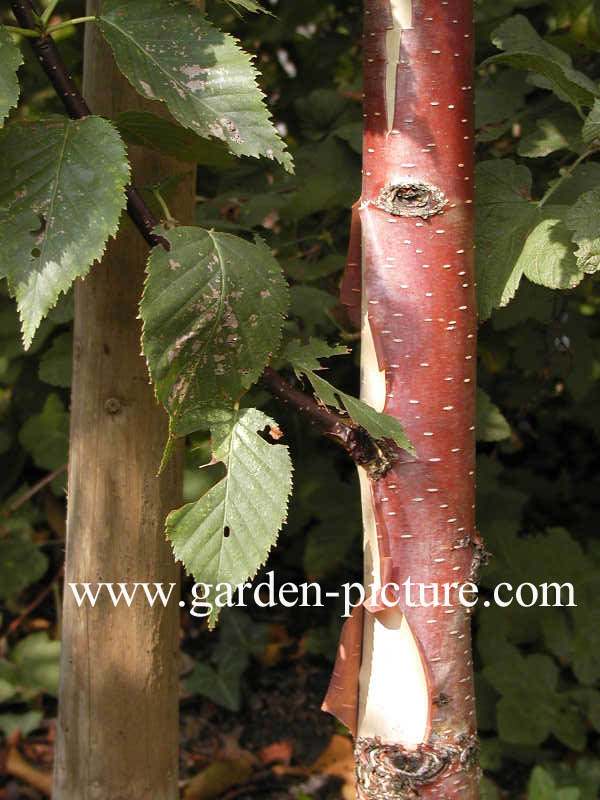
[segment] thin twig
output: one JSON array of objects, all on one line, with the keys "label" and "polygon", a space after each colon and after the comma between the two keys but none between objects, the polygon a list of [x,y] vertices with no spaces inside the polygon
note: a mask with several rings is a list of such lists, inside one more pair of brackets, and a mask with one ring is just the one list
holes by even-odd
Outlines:
[{"label": "thin twig", "polygon": [[8,25],[2,25],[3,30],[16,35],[32,38],[36,38],[37,33],[29,29]]},{"label": "thin twig", "polygon": [[47,475],[43,478],[11,504],[5,513],[5,515],[9,515],[25,503],[45,486],[52,481],[59,475],[67,469],[67,464],[63,464],[63,465]]},{"label": "thin twig", "polygon": [[85,16],[73,18],[64,21],[56,24],[46,29],[46,34],[49,35],[65,28],[88,22],[94,21],[96,17],[91,15],[89,16]]},{"label": "thin twig", "polygon": [[64,570],[64,566],[62,564],[52,579],[39,593],[20,615],[11,622],[6,631],[3,638],[7,638],[18,629],[24,620],[44,599],[49,593],[53,591],[55,585],[62,576]]},{"label": "thin twig", "polygon": [[573,172],[581,162],[598,150],[598,145],[592,144],[569,166],[563,170],[562,174],[546,192],[538,203],[539,208],[543,207],[548,200],[562,185],[567,178],[571,177]]}]

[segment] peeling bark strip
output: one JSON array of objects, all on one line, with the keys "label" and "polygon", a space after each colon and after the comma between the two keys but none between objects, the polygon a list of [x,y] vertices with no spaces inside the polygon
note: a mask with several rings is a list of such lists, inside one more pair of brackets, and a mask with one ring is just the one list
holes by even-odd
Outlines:
[{"label": "peeling bark strip", "polygon": [[[342,291],[342,301],[357,309],[357,241],[362,240],[362,400],[400,419],[417,452],[417,459],[399,462],[378,482],[361,473],[365,535],[365,584],[375,583],[374,598],[382,584],[391,581],[402,587],[398,607],[383,610],[376,601],[365,606],[356,727],[357,793],[362,800],[477,798],[479,776],[470,635],[470,610],[459,603],[458,588],[471,579],[482,546],[474,527],[476,310],[473,255],[473,99],[472,2],[458,0],[365,0],[365,123],[362,197],[357,209],[361,234],[354,219],[350,264]],[[402,585],[408,579],[416,583],[440,586],[439,606],[432,605],[432,588],[426,592],[423,606],[408,607]],[[445,604],[442,586],[455,584]],[[332,683],[329,703],[340,689]],[[412,601],[419,604],[419,591],[413,588]]]}]

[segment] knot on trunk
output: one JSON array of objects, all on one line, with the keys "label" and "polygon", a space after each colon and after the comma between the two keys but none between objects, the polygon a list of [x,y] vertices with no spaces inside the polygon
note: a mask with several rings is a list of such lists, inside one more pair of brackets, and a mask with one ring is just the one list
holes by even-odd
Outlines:
[{"label": "knot on trunk", "polygon": [[396,183],[390,183],[383,187],[374,205],[379,208],[391,214],[398,216],[427,218],[441,212],[447,201],[444,194],[438,187],[422,182],[407,179]]}]

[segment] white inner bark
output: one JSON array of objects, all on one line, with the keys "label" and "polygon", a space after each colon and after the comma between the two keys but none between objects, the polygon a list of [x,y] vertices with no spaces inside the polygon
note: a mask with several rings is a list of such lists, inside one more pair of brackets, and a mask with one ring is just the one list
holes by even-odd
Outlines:
[{"label": "white inner bark", "polygon": [[377,618],[367,612],[363,631],[363,654],[359,680],[359,702],[358,737],[378,738],[383,742],[400,744],[407,749],[414,749],[425,740],[427,735],[429,702],[424,670],[414,637],[405,617],[399,609],[395,608],[378,613]]},{"label": "white inner bark", "polygon": [[390,0],[390,5],[393,23],[393,27],[386,32],[386,52],[387,56],[386,77],[386,97],[387,125],[389,131],[393,128],[397,75],[397,68],[400,52],[402,30],[412,28],[412,0]]},{"label": "white inner bark", "polygon": [[[395,607],[375,615],[366,612],[364,621],[362,657],[359,681],[358,737],[378,738],[385,742],[401,744],[408,749],[415,748],[426,739],[428,731],[429,705],[427,680],[417,643],[402,612]],[[359,469],[363,515],[364,541],[364,576],[367,594],[380,588],[380,563],[375,521],[369,479],[363,469]],[[385,402],[385,372],[379,370],[368,315],[363,313],[361,367],[361,398],[378,410],[382,410]]]}]

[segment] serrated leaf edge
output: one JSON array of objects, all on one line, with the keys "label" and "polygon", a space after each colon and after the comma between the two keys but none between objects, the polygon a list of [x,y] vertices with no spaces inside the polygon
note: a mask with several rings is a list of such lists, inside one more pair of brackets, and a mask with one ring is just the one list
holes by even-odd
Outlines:
[{"label": "serrated leaf edge", "polygon": [[[287,453],[289,464],[289,488],[286,496],[282,519],[276,531],[269,549],[264,558],[257,566],[254,572],[246,577],[243,582],[253,579],[266,563],[272,551],[277,546],[279,535],[287,521],[290,500],[293,490],[293,484],[294,466],[288,446],[274,443],[267,443],[273,447],[284,447]],[[222,459],[213,463],[222,463],[226,466],[227,472],[219,481],[209,488],[197,499],[170,511],[165,520],[164,535],[173,552],[174,558],[183,564],[187,573],[188,565],[176,555],[173,544],[168,535],[169,521],[173,515],[184,509],[193,507],[211,491],[228,479],[228,464]],[[220,612],[220,608],[213,605],[208,621],[209,629],[213,629]],[[254,409],[266,418],[265,426],[277,426],[276,420],[258,409]],[[261,429],[259,428],[253,432],[258,436]],[[214,459],[214,451],[211,443],[211,453]],[[235,426],[237,422],[232,425],[232,431]]]},{"label": "serrated leaf edge", "polygon": [[[273,132],[282,145],[281,158],[277,158],[274,153],[267,152],[255,154],[244,154],[249,157],[258,158],[264,156],[280,164],[289,173],[294,173],[293,158],[285,142],[275,127],[272,115],[266,102],[266,96],[260,87],[258,81],[259,72],[253,63],[255,56],[246,52],[235,37],[217,28],[197,6],[193,6],[202,16],[206,24],[218,31],[225,37],[229,39],[240,55],[248,60],[248,67],[252,75],[252,83],[259,95],[268,121],[272,127]],[[136,92],[145,98],[161,102],[171,110],[168,103],[162,98],[143,92],[137,87],[128,71],[122,68],[118,61],[117,56],[111,43],[107,40],[119,68]],[[111,21],[100,15],[96,17],[95,21],[102,33],[100,22],[111,25],[128,40],[132,42],[136,49],[143,53],[144,57],[150,58],[149,54],[134,40],[124,31]],[[184,124],[173,115],[179,125],[183,128],[191,130],[200,135],[194,128]],[[156,62],[157,69],[168,75],[171,83],[174,79]],[[227,141],[214,135],[206,138],[215,138],[219,141],[223,141],[229,150]]]},{"label": "serrated leaf edge", "polygon": [[[19,62],[16,67],[14,74],[14,79],[16,86],[16,97],[15,101],[9,104],[6,115],[0,115],[0,128],[1,130],[4,126],[6,118],[9,116],[11,109],[17,108],[21,92],[20,84],[17,75],[17,71],[24,63],[24,58],[22,52],[18,46],[14,44],[10,33],[6,32],[7,37],[9,38],[11,44],[19,54]],[[1,25],[0,30],[4,30]]]},{"label": "serrated leaf edge", "polygon": [[[117,237],[120,226],[121,215],[127,204],[125,188],[114,195],[121,198],[121,206],[113,233],[109,233],[105,239],[100,252],[76,277],[68,288],[58,290],[53,302],[39,321],[30,331],[26,326],[20,303],[17,303],[17,311],[20,322],[21,337],[24,351],[27,351],[33,342],[34,337],[42,322],[51,310],[55,308],[61,296],[68,293],[77,277],[83,278],[87,277],[93,264],[102,260],[105,254],[109,240]],[[98,115],[91,115],[80,120],[61,118],[65,126],[65,145],[67,138],[66,133],[69,129],[72,122],[84,123],[87,119],[100,119],[112,129],[122,146],[125,159],[125,166],[127,173],[126,186],[131,177],[131,168],[125,144],[118,130],[112,121]],[[13,291],[8,279],[7,284],[10,296],[16,299],[16,292]],[[47,121],[42,119],[38,122]]]}]

